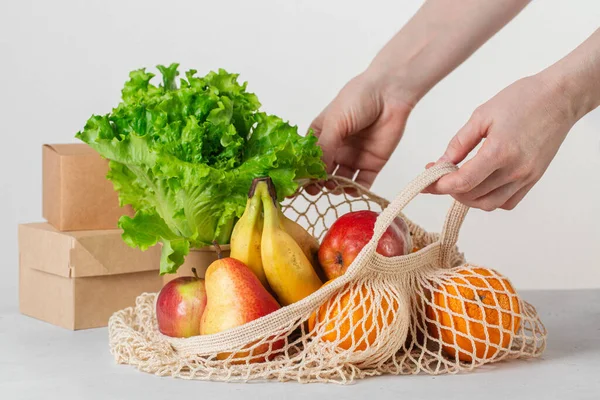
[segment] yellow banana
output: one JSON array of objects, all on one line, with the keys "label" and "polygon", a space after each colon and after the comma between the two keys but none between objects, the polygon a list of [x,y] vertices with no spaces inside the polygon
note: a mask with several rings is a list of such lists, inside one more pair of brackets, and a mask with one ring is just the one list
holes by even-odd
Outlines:
[{"label": "yellow banana", "polygon": [[293,237],[311,263],[318,275],[322,280],[326,278],[319,263],[318,257],[319,241],[298,223],[286,217],[280,209],[280,216],[283,228],[289,235]]},{"label": "yellow banana", "polygon": [[261,194],[263,202],[264,223],[261,244],[261,253],[264,271],[268,282],[271,288],[277,296],[281,305],[288,305],[306,297],[320,288],[322,284],[311,263],[296,240],[284,229],[280,211],[271,186],[269,186],[269,192],[263,190]]},{"label": "yellow banana", "polygon": [[254,193],[248,198],[245,210],[242,216],[235,225],[231,236],[230,245],[230,256],[246,264],[258,278],[264,287],[268,289],[268,282],[263,268],[263,264],[261,256],[261,238],[263,229],[262,206],[261,192],[267,192],[267,183],[259,180],[253,188]]}]

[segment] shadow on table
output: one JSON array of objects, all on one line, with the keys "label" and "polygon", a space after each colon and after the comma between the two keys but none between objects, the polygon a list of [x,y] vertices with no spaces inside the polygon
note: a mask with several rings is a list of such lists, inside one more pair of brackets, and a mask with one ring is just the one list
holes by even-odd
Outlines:
[{"label": "shadow on table", "polygon": [[536,306],[538,313],[548,332],[547,348],[542,357],[548,359],[566,359],[581,353],[592,354],[600,353],[600,303],[600,290],[591,289],[589,290],[554,290],[525,292],[523,296],[525,300]]}]

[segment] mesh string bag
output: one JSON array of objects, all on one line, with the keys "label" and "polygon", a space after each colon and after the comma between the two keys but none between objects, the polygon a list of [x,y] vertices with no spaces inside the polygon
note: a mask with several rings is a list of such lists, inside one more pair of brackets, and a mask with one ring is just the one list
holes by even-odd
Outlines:
[{"label": "mesh string bag", "polygon": [[[132,365],[144,372],[187,379],[227,381],[275,380],[284,381],[349,383],[365,377],[384,374],[439,374],[465,371],[505,359],[537,357],[544,351],[547,333],[534,308],[519,297],[508,279],[494,270],[467,263],[456,247],[460,227],[469,208],[457,202],[451,206],[440,234],[426,232],[403,215],[402,210],[418,193],[444,175],[457,169],[452,164],[439,164],[425,171],[409,184],[391,203],[349,180],[333,176],[338,187],[332,191],[324,188],[318,196],[309,196],[301,191],[283,206],[285,214],[300,223],[320,240],[334,220],[346,212],[367,209],[381,212],[376,222],[372,239],[363,248],[344,275],[329,282],[310,296],[249,323],[220,333],[183,339],[166,337],[158,331],[155,313],[156,294],[146,293],[139,296],[135,306],[116,312],[109,320],[110,349],[117,362]],[[375,251],[379,239],[397,215],[408,223],[416,251],[405,256],[385,257]]]}]

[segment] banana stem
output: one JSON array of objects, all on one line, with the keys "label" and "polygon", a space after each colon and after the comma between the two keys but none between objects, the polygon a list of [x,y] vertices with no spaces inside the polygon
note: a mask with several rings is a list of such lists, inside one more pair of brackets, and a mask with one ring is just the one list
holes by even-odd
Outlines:
[{"label": "banana stem", "polygon": [[279,208],[279,204],[277,200],[277,195],[275,187],[271,179],[269,178],[267,182],[268,192],[268,193],[272,200],[275,207],[278,208]]},{"label": "banana stem", "polygon": [[[254,192],[251,197],[248,201],[248,206],[245,212],[248,220],[250,224],[255,224],[258,219],[261,218],[262,208],[261,187],[260,183],[263,181],[259,181],[255,186],[254,184]],[[257,188],[259,191],[258,193],[256,192]]]},{"label": "banana stem", "polygon": [[277,200],[277,196],[276,189],[270,177],[266,176],[267,177],[261,177],[253,179],[248,195],[249,198],[253,197],[257,189],[258,183],[263,182],[267,182],[268,193],[272,199],[274,205],[278,208],[279,205]]},{"label": "banana stem", "polygon": [[260,182],[267,182],[271,180],[271,178],[267,176],[268,177],[261,177],[253,179],[248,195],[249,198],[253,197],[255,193],[257,185]]},{"label": "banana stem", "polygon": [[263,205],[264,221],[265,227],[269,226],[275,228],[280,228],[280,219],[278,205],[277,200],[272,198],[271,190],[267,191],[263,190],[261,194]]},{"label": "banana stem", "polygon": [[217,252],[217,257],[218,259],[222,259],[222,250],[217,242],[218,241],[212,241],[213,245],[215,248],[216,254]]}]

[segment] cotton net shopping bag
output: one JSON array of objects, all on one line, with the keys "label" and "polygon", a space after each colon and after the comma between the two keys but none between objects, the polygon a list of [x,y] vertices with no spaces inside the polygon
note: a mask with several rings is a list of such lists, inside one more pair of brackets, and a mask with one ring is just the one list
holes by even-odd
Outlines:
[{"label": "cotton net shopping bag", "polygon": [[[428,169],[408,185],[391,204],[350,180],[332,176],[338,186],[333,192],[325,188],[318,196],[308,196],[301,192],[284,206],[284,212],[319,238],[336,218],[347,212],[362,209],[383,210],[377,219],[372,239],[362,250],[343,276],[331,281],[316,292],[300,301],[242,326],[220,333],[183,339],[166,337],[158,331],[154,310],[156,294],[142,294],[134,306],[115,313],[109,321],[110,348],[117,362],[132,365],[145,372],[188,379],[231,381],[267,380],[347,383],[357,379],[380,374],[455,373],[505,359],[536,357],[545,349],[546,332],[533,307],[518,297],[508,280],[493,270],[467,264],[456,246],[459,230],[468,209],[457,201],[451,206],[440,234],[426,232],[400,212],[421,191],[442,176],[455,170],[452,164],[441,164]],[[397,216],[404,218],[409,227],[416,251],[406,256],[384,257],[375,251],[380,238]],[[352,189],[354,197],[346,195],[344,189]]]}]

